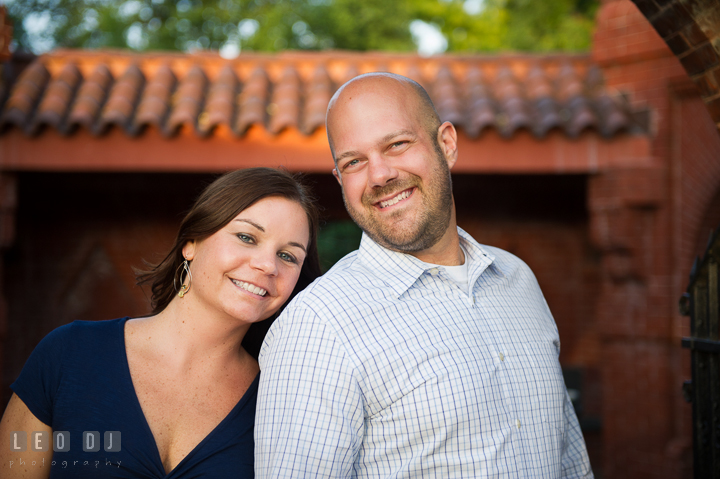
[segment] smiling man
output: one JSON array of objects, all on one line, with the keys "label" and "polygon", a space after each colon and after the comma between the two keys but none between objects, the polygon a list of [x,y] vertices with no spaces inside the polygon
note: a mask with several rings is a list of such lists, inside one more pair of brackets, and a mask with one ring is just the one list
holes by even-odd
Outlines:
[{"label": "smiling man", "polygon": [[427,93],[414,81],[393,74],[375,73],[359,76],[342,86],[330,101],[327,116],[327,132],[347,211],[364,232],[359,250],[345,257],[290,304],[268,333],[259,360],[262,373],[256,419],[256,476],[263,478],[333,477],[528,478],[592,477],[584,441],[563,381],[558,358],[560,343],[557,328],[532,272],[521,260],[499,249],[480,245],[456,224],[450,172],[458,157],[456,129],[448,122],[441,123]]}]

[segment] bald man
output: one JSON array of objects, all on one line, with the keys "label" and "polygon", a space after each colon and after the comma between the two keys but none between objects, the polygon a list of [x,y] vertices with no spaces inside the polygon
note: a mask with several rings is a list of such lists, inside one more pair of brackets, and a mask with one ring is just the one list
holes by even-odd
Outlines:
[{"label": "bald man", "polygon": [[346,209],[363,231],[360,248],[339,261],[330,271],[295,298],[269,330],[259,358],[261,373],[255,436],[257,478],[347,477],[370,478],[561,478],[593,477],[577,418],[566,391],[558,359],[560,343],[557,328],[532,272],[521,260],[497,248],[480,245],[456,224],[450,172],[458,158],[456,130],[450,122],[441,122],[425,90],[412,80],[394,74],[378,73],[359,76],[342,86],[330,101],[325,122],[335,165],[333,173],[341,186]]}]

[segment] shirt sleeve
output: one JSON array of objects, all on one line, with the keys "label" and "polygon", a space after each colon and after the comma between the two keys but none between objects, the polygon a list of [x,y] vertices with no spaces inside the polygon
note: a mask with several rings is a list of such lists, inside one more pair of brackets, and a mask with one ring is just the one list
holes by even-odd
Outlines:
[{"label": "shirt sleeve", "polygon": [[350,362],[343,346],[328,325],[319,319],[315,313],[306,308],[290,306],[279,318],[268,333],[259,358],[261,371],[255,432],[255,471],[258,478],[350,477],[363,438],[364,420],[362,396]]},{"label": "shirt sleeve", "polygon": [[19,376],[10,386],[13,391],[23,402],[37,419],[51,427],[54,398],[61,383],[63,357],[68,339],[69,339],[72,325],[68,324],[60,327],[49,333],[35,348],[26,362]]},{"label": "shirt sleeve", "polygon": [[562,478],[567,479],[573,479],[577,478],[590,479],[594,478],[591,468],[585,444],[576,414],[569,395],[566,393],[564,408],[564,414],[566,425],[566,439],[562,457]]}]

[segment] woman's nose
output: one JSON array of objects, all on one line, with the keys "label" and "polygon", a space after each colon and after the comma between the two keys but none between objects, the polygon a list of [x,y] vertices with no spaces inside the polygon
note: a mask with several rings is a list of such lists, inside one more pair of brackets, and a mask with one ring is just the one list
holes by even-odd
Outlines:
[{"label": "woman's nose", "polygon": [[258,250],[251,260],[251,266],[256,269],[261,271],[265,274],[270,275],[275,275],[277,272],[277,262],[278,258],[274,251],[268,251]]}]

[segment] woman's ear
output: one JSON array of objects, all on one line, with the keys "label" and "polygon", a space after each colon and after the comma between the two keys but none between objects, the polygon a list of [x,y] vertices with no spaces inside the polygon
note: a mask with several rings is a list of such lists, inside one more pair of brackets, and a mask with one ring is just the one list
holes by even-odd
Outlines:
[{"label": "woman's ear", "polygon": [[185,259],[191,262],[194,257],[195,251],[195,242],[196,241],[192,240],[190,241],[189,241],[184,245],[182,249],[182,253]]}]

